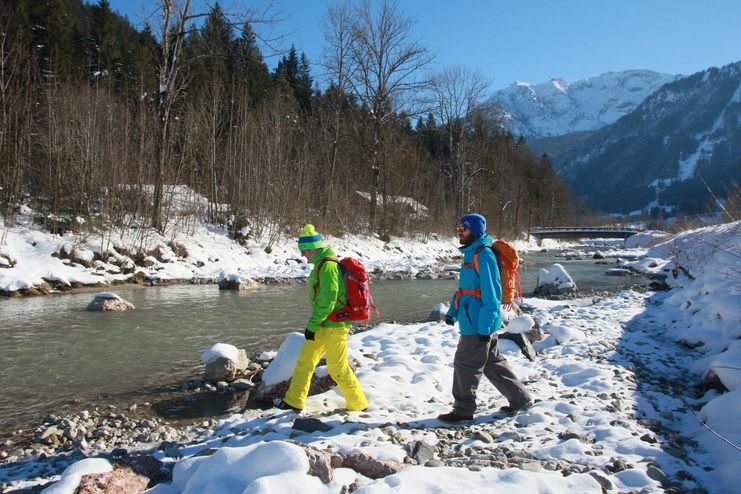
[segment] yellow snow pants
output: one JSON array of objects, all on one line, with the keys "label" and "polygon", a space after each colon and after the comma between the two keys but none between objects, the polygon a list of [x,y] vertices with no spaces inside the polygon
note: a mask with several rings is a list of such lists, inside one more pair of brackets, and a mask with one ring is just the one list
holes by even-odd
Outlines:
[{"label": "yellow snow pants", "polygon": [[347,339],[349,332],[349,326],[342,328],[321,328],[315,334],[315,340],[307,340],[300,351],[290,386],[284,397],[286,403],[297,408],[303,409],[308,394],[313,373],[322,356],[326,353],[326,361],[329,374],[337,384],[346,401],[346,410],[355,411],[363,410],[369,405],[358,379],[349,365],[347,358]]}]

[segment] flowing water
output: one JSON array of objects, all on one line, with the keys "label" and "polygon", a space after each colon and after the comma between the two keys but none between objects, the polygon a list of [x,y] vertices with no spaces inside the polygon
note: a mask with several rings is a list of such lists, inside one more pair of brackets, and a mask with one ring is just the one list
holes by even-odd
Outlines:
[{"label": "flowing water", "polygon": [[[0,300],[0,367],[3,372],[0,391],[0,436],[36,423],[49,412],[62,413],[97,404],[140,402],[146,391],[198,376],[202,370],[200,354],[215,343],[229,343],[246,350],[248,355],[263,350],[275,350],[289,332],[302,330],[309,312],[307,284],[297,283],[285,285],[268,285],[252,291],[220,291],[213,285],[178,285],[166,287],[115,287],[111,290],[136,305],[136,310],[122,313],[95,313],[84,310],[95,292],[80,292],[32,298]],[[433,306],[440,302],[449,302],[458,281],[440,280],[379,280],[372,283],[373,295],[382,315],[373,321],[409,322],[426,318]],[[589,261],[560,261],[551,253],[524,254],[526,262],[522,275],[525,294],[534,289],[538,268],[562,262],[582,291],[613,290],[627,287],[642,281],[632,277],[610,277],[603,275],[608,267]]]}]

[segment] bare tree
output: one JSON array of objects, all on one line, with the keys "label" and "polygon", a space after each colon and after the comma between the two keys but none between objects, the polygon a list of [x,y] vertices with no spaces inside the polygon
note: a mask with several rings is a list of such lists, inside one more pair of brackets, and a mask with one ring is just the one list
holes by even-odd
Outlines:
[{"label": "bare tree", "polygon": [[24,176],[31,160],[34,99],[33,87],[39,78],[34,65],[27,62],[30,51],[17,31],[12,29],[12,9],[4,2],[0,7],[0,206],[4,206],[5,227],[0,236],[0,245],[5,244],[8,228],[13,225],[14,212],[13,207],[20,196]]},{"label": "bare tree", "polygon": [[[324,48],[321,64],[332,88],[330,96],[332,107],[334,125],[332,131],[332,140],[329,152],[327,156],[327,179],[330,184],[334,183],[334,178],[337,167],[342,122],[342,109],[344,100],[350,88],[350,80],[353,76],[357,67],[351,55],[351,48],[354,42],[353,37],[355,33],[354,18],[352,6],[347,2],[340,2],[329,5],[323,27],[323,31],[326,44]],[[331,217],[331,208],[335,201],[334,187],[330,187],[324,196],[324,202],[321,213],[323,218]]]},{"label": "bare tree", "polygon": [[161,8],[162,12],[160,50],[158,68],[158,124],[159,122],[157,153],[155,165],[152,220],[152,226],[159,231],[163,231],[165,226],[162,221],[162,206],[164,183],[164,177],[171,155],[170,130],[173,105],[183,88],[178,82],[178,74],[181,68],[180,57],[182,53],[190,11],[190,0],[185,0],[183,4],[179,5],[173,0],[162,0]]},{"label": "bare tree", "polygon": [[465,209],[464,198],[474,176],[482,170],[471,159],[467,154],[467,135],[472,119],[482,110],[483,98],[490,84],[479,70],[470,70],[462,66],[455,66],[443,70],[433,76],[430,80],[427,103],[430,110],[445,130],[448,143],[448,162],[445,170],[449,178],[455,206],[455,217],[460,217]]},{"label": "bare tree", "polygon": [[[174,106],[186,87],[186,78],[181,74],[188,66],[189,61],[182,60],[184,42],[188,30],[197,19],[207,16],[206,12],[191,12],[191,0],[160,0],[161,22],[159,26],[160,38],[160,51],[158,55],[158,122],[159,126],[158,133],[157,158],[155,162],[152,226],[163,233],[165,226],[162,219],[162,205],[165,176],[171,164],[172,154],[172,123]],[[239,14],[226,14],[231,24],[242,25],[246,22],[270,26],[281,20],[280,13],[270,13],[273,6],[270,2],[261,13],[254,9],[248,9]],[[259,38],[270,47],[278,38],[261,37]]]},{"label": "bare tree", "polygon": [[364,0],[357,8],[355,14],[356,19],[351,50],[352,61],[357,68],[349,79],[355,93],[370,112],[373,126],[370,161],[371,179],[369,227],[372,231],[376,228],[377,204],[379,191],[386,200],[386,191],[381,181],[384,171],[383,166],[384,128],[390,121],[403,102],[403,98],[422,86],[421,71],[432,61],[433,56],[420,42],[413,39],[414,20],[402,14],[397,7],[396,3],[390,0]]}]

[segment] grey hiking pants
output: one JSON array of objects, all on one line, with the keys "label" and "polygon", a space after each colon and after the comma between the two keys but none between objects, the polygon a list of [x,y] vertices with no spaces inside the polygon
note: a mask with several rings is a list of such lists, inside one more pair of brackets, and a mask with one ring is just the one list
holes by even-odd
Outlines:
[{"label": "grey hiking pants", "polygon": [[491,341],[487,344],[481,341],[477,335],[461,335],[458,344],[454,359],[453,393],[454,401],[453,412],[463,415],[473,415],[476,409],[476,393],[482,373],[508,401],[510,406],[517,408],[524,406],[530,399],[530,395],[509,367],[504,357],[500,356],[497,337],[493,334]]}]

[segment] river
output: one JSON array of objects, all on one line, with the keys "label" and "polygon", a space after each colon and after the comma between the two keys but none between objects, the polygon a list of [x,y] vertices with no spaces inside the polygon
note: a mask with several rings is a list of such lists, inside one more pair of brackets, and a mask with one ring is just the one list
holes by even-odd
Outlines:
[{"label": "river", "polygon": [[[90,291],[30,298],[0,300],[0,364],[3,368],[0,438],[19,428],[28,428],[50,412],[59,414],[97,405],[116,404],[122,406],[140,401],[162,386],[198,376],[202,369],[200,354],[215,343],[227,343],[246,349],[248,355],[263,350],[275,350],[289,332],[303,330],[308,313],[307,286],[302,283],[263,286],[253,291],[221,291],[214,285],[176,285],[164,287],[112,287],[112,291],[135,304],[136,310],[123,313],[94,313],[83,310],[94,296]],[[374,322],[409,322],[426,318],[434,304],[449,301],[458,281],[439,279],[435,280],[380,280],[372,282],[372,291],[381,314]],[[597,265],[594,260],[566,261],[552,253],[524,253],[526,264],[521,272],[525,294],[534,290],[538,269],[561,261],[583,292],[616,290],[643,282],[639,277],[605,277],[606,265]]]}]

